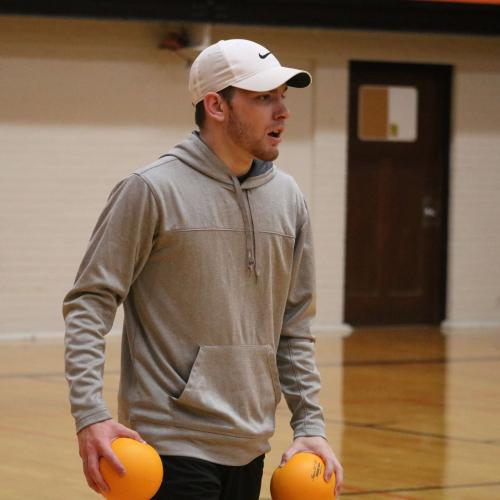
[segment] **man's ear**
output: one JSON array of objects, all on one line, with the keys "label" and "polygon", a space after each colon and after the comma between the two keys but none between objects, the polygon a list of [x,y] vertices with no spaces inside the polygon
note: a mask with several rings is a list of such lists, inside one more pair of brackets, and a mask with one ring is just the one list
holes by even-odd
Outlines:
[{"label": "man's ear", "polygon": [[209,92],[204,98],[204,105],[206,116],[218,122],[223,122],[226,116],[227,110],[227,104],[222,97],[217,93],[213,92]]}]

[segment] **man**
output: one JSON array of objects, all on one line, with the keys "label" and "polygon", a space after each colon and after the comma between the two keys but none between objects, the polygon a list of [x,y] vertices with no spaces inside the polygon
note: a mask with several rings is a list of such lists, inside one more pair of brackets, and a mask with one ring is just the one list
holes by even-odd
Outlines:
[{"label": "man", "polygon": [[[204,50],[192,65],[189,84],[199,130],[153,164],[127,177],[114,188],[95,228],[74,285],[63,302],[66,325],[66,372],[84,471],[89,486],[98,492],[108,490],[98,466],[100,456],[107,458],[120,473],[125,471],[109,446],[113,439],[122,436],[148,441],[160,452],[164,465],[164,482],[155,499],[255,500],[259,497],[264,455],[269,449],[268,440],[273,433],[276,407],[283,391],[292,413],[293,443],[283,456],[283,464],[296,452],[307,450],[319,454],[326,463],[326,479],[335,471],[340,489],[342,469],[325,438],[323,416],[318,401],[320,382],[314,359],[314,340],[309,330],[314,308],[314,275],[309,219],[305,201],[293,179],[273,166],[289,114],[284,102],[287,87],[306,87],[312,79],[307,72],[283,67],[266,48],[248,40],[220,41]],[[102,376],[104,360],[104,336],[111,328],[117,307],[123,302],[125,314],[119,396],[119,423],[112,419],[102,398]]]}]

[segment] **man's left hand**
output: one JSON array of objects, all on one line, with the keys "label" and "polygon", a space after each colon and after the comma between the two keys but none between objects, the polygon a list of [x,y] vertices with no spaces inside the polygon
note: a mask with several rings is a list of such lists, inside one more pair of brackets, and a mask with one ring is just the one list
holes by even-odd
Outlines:
[{"label": "man's left hand", "polygon": [[299,452],[311,452],[321,457],[325,464],[325,473],[324,475],[325,481],[329,481],[334,471],[336,479],[335,494],[337,498],[339,496],[343,481],[343,469],[341,465],[327,441],[327,440],[319,436],[305,436],[296,438],[290,448],[283,454],[280,466],[282,466],[291,459],[292,456]]}]

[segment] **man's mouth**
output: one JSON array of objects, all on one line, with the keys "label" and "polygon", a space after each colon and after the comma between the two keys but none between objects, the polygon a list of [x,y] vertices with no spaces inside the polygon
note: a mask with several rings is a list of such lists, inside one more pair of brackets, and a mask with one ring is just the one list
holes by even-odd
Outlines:
[{"label": "man's mouth", "polygon": [[281,136],[284,130],[282,127],[278,127],[278,128],[273,129],[267,134],[271,137],[275,139],[281,139]]}]

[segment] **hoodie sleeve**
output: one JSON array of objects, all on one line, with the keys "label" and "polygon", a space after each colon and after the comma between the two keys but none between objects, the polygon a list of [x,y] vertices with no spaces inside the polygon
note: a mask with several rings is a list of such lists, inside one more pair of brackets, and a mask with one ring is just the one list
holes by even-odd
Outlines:
[{"label": "hoodie sleeve", "polygon": [[69,385],[71,409],[75,420],[77,432],[88,425],[112,418],[102,396],[105,341],[104,337],[111,329],[118,306],[124,301],[132,284],[145,264],[152,249],[158,221],[158,212],[154,197],[149,187],[139,175],[132,174],[117,185],[110,194],[106,205],[98,220],[76,277],[74,285],[64,299],[63,310],[66,325],[65,342],[65,374]]},{"label": "hoodie sleeve", "polygon": [[319,404],[320,378],[315,359],[315,347],[314,338],[310,330],[311,323],[315,313],[315,276],[311,229],[307,208],[304,200],[302,200],[305,219],[296,235],[291,282],[277,354],[277,361],[282,391],[292,413],[291,424],[295,438],[302,436],[320,436],[325,437],[324,422],[321,406]]}]

